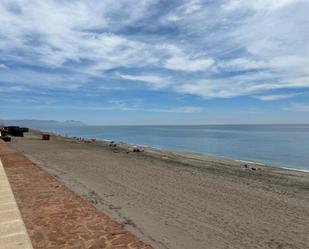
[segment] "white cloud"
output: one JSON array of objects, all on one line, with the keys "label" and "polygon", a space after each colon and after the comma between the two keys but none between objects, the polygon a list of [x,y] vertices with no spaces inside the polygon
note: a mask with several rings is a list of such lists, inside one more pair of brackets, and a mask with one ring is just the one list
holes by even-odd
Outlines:
[{"label": "white cloud", "polygon": [[[179,92],[188,93],[208,98],[227,98],[260,93],[266,95],[274,95],[268,92],[280,89],[300,89],[309,87],[309,45],[307,41],[309,37],[309,18],[307,14],[309,10],[309,0],[283,0],[273,1],[267,0],[249,1],[241,0],[237,1],[227,0],[221,6],[209,4],[193,15],[178,19],[179,26],[184,27],[185,31],[193,37],[198,44],[199,48],[206,47],[209,54],[221,57],[212,67],[216,69],[216,74],[206,75],[195,78],[174,88]],[[191,48],[196,50],[196,43],[192,43]],[[239,73],[247,69],[252,72]]]},{"label": "white cloud", "polygon": [[7,69],[8,67],[4,64],[0,64],[0,69]]},{"label": "white cloud", "polygon": [[[274,81],[275,83],[271,82],[267,82],[268,74],[258,73],[253,73],[255,74],[250,74],[231,77],[227,79],[200,80],[193,83],[189,83],[178,85],[175,88],[176,91],[183,93],[191,94],[200,96],[206,98],[231,98],[233,97],[249,95],[267,92],[273,90],[284,89],[288,89],[309,88],[309,82],[306,77],[302,78],[288,79],[286,81],[278,82]],[[262,79],[267,78],[263,81],[258,83],[255,80],[260,78]]]},{"label": "white cloud", "polygon": [[121,78],[133,81],[141,81],[147,83],[156,89],[164,88],[172,84],[170,78],[166,77],[163,77],[155,75],[120,75]]},{"label": "white cloud", "polygon": [[[1,70],[1,81],[23,86],[65,89],[77,89],[90,81],[92,76],[106,79],[110,77],[143,82],[152,89],[166,89],[211,98],[226,98],[249,95],[273,96],[268,91],[287,88],[294,89],[309,87],[309,40],[309,0],[266,0],[248,1],[242,0],[204,1],[193,0],[176,2],[168,13],[161,9],[157,9],[156,0],[135,1],[131,0],[115,1],[86,1],[18,0],[14,1],[4,0],[0,2],[0,55],[3,62],[9,61],[19,65],[26,65],[28,69]],[[120,86],[108,85],[105,81],[103,88],[124,89]],[[31,66],[44,68],[43,72],[31,72]],[[182,72],[192,74],[192,79],[182,79]],[[254,71],[249,73],[238,75],[239,71]],[[67,73],[51,71],[59,68]],[[0,69],[7,69],[4,64],[0,64]],[[146,68],[148,73],[140,72]],[[152,18],[160,19],[156,23]],[[116,72],[108,74],[109,70]],[[141,75],[136,75],[137,70]]]},{"label": "white cloud", "polygon": [[242,9],[247,8],[255,10],[269,10],[271,11],[279,9],[298,2],[298,0],[275,0],[277,1],[271,0],[257,0],[253,1],[241,0],[230,0],[232,1],[227,1],[223,6],[224,9],[230,11],[238,9]]},{"label": "white cloud", "polygon": [[[141,18],[146,17],[149,11],[149,7],[155,2],[154,0],[142,1],[138,3],[131,0],[115,1],[108,0],[103,2],[91,1],[65,2],[47,0],[43,1],[31,0],[33,1],[18,1],[14,4],[20,9],[20,13],[14,13],[7,7],[12,4],[8,1],[0,2],[0,21],[1,25],[0,34],[2,38],[0,42],[0,52],[3,58],[26,64],[50,67],[62,67],[69,62],[75,62],[82,66],[81,70],[90,74],[99,75],[105,70],[120,67],[136,67],[150,65],[158,65],[163,56],[173,56],[175,49],[184,53],[182,49],[173,44],[165,43],[155,44],[150,41],[139,41],[116,33],[120,29],[133,24]],[[207,61],[195,61],[196,67],[202,67]],[[89,62],[87,66],[81,65],[85,60]]]},{"label": "white cloud", "polygon": [[203,108],[194,106],[183,106],[185,107],[160,108],[133,108],[128,110],[135,111],[153,112],[164,113],[182,113],[187,114],[194,113],[198,113],[203,111]]},{"label": "white cloud", "polygon": [[16,87],[29,88],[42,88],[64,90],[73,90],[77,89],[84,84],[87,79],[86,75],[79,74],[75,74],[71,75],[58,73],[59,74],[53,74],[45,72],[37,72],[32,70],[26,69],[9,69],[1,72],[1,82],[8,84],[15,85]]},{"label": "white cloud", "polygon": [[235,59],[219,62],[218,67],[224,70],[232,71],[251,70],[258,69],[267,68],[267,64],[263,61],[259,61],[246,58],[237,58]]},{"label": "white cloud", "polygon": [[7,93],[14,92],[23,91],[24,89],[23,87],[19,86],[1,86],[0,84],[0,93]]},{"label": "white cloud", "polygon": [[174,112],[178,113],[176,112],[185,113],[197,113],[202,111],[204,109],[200,107],[189,106],[187,107],[183,107],[171,109],[170,112]]},{"label": "white cloud", "polygon": [[292,103],[288,109],[290,110],[302,112],[309,112],[309,102],[308,104],[300,103]]},{"label": "white cloud", "polygon": [[[92,61],[98,69],[106,69],[126,65],[136,65],[136,62],[147,61],[149,47],[145,47],[146,44],[128,39],[120,35],[110,33],[110,29],[118,29],[127,25],[135,23],[140,18],[145,16],[146,10],[154,1],[142,1],[137,4],[131,0],[121,1],[112,1],[108,0],[103,2],[92,1],[64,2],[47,0],[43,1],[31,0],[33,1],[16,1],[15,4],[20,10],[18,14],[13,12],[7,7],[13,4],[7,1],[0,3],[0,20],[1,26],[0,33],[2,37],[0,44],[0,50],[3,58],[12,58],[23,63],[34,64],[44,63],[43,65],[56,67],[63,66],[64,63],[71,61],[79,62],[86,60]],[[91,30],[101,30],[99,34]],[[20,57],[18,51],[24,51]]]},{"label": "white cloud", "polygon": [[208,80],[203,80],[195,83],[184,84],[176,88],[178,92],[189,94],[196,95],[206,98],[228,98],[236,96],[242,95],[241,90],[234,84],[229,84],[225,82],[213,80],[214,81]]},{"label": "white cloud", "polygon": [[202,112],[204,108],[198,107],[190,106],[166,108],[146,108],[134,106],[126,105],[128,104],[119,105],[116,103],[110,102],[110,105],[106,106],[106,105],[102,106],[98,105],[93,106],[89,105],[59,105],[54,102],[50,103],[49,102],[45,103],[36,104],[34,101],[30,101],[30,103],[26,105],[20,105],[21,102],[14,102],[15,105],[6,106],[4,105],[1,107],[6,108],[17,108],[20,110],[69,110],[92,111],[114,111],[116,110],[124,112],[149,112],[154,113],[152,112],[163,113],[178,113],[189,114]]},{"label": "white cloud", "polygon": [[107,91],[124,91],[128,89],[127,87],[116,86],[112,86],[100,85],[99,87],[98,85],[98,90]]},{"label": "white cloud", "polygon": [[164,67],[168,69],[174,70],[191,71],[191,72],[202,71],[208,70],[214,63],[214,60],[210,58],[202,59],[191,59],[186,57],[180,56],[176,56],[166,60]]},{"label": "white cloud", "polygon": [[184,1],[186,2],[175,9],[174,9],[162,19],[164,20],[174,22],[176,22],[188,16],[193,14],[202,8],[203,6],[200,0],[191,0],[189,1]]},{"label": "white cloud", "polygon": [[[302,55],[301,54],[299,55],[288,55],[278,56],[271,59],[269,61],[266,65],[268,68],[278,72],[283,73],[286,75],[291,75],[295,76],[302,75],[306,75],[309,71],[309,53],[308,56],[306,54]],[[303,52],[306,53],[306,51]]]},{"label": "white cloud", "polygon": [[255,96],[255,98],[263,101],[272,101],[286,99],[292,98],[301,95],[298,93],[294,93],[290,94],[281,94],[271,95],[267,95]]},{"label": "white cloud", "polygon": [[108,103],[112,105],[111,106],[110,108],[114,108],[118,110],[125,111],[153,112],[170,113],[197,113],[203,111],[203,108],[195,106],[184,106],[180,107],[162,108],[146,108],[141,105],[140,104],[138,100],[131,101],[131,102],[120,100],[112,100]]}]

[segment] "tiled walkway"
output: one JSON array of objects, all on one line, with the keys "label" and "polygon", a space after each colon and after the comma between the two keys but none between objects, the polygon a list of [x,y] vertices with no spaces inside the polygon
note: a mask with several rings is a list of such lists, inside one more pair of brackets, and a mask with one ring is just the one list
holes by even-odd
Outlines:
[{"label": "tiled walkway", "polygon": [[151,249],[152,247],[141,242],[138,238],[127,231],[119,224],[113,221],[107,216],[69,190],[22,155],[13,150],[5,142],[0,141],[0,155],[5,171],[10,183],[31,240],[34,249],[39,248],[49,249],[84,248],[119,248],[130,248]]}]

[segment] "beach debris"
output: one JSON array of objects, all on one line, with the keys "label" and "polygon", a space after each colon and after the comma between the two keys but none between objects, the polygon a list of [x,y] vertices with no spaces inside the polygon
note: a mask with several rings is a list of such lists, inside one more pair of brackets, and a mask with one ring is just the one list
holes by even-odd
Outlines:
[{"label": "beach debris", "polygon": [[50,140],[50,134],[48,133],[42,133],[42,140]]},{"label": "beach debris", "polygon": [[134,224],[133,220],[125,218],[124,217],[124,221],[121,223],[124,225],[134,225]]},{"label": "beach debris", "polygon": [[87,143],[91,143],[96,141],[96,139],[90,138],[92,139],[86,138],[81,138],[80,141]]},{"label": "beach debris", "polygon": [[120,206],[115,206],[111,204],[110,206],[109,204],[109,209],[114,210],[119,210],[123,208]]},{"label": "beach debris", "polygon": [[111,141],[109,144],[110,147],[117,147],[117,145],[115,141]]},{"label": "beach debris", "polygon": [[261,168],[253,167],[250,168],[248,164],[244,164],[244,167],[240,169],[243,171],[254,171],[261,170]]},{"label": "beach debris", "polygon": [[98,197],[95,191],[91,190],[93,191],[91,191],[86,195],[83,196],[90,202],[95,205],[99,203]]},{"label": "beach debris", "polygon": [[95,196],[85,196],[86,199],[91,203],[95,205],[98,204],[98,201]]},{"label": "beach debris", "polygon": [[75,139],[82,142],[87,143],[96,142],[96,139],[94,138],[90,138],[76,137],[72,137]]},{"label": "beach debris", "polygon": [[240,169],[243,171],[251,171],[251,169],[250,169],[248,164],[244,164],[243,166],[244,167]]},{"label": "beach debris", "polygon": [[133,147],[133,152],[143,152],[144,150],[141,146],[135,145]]}]

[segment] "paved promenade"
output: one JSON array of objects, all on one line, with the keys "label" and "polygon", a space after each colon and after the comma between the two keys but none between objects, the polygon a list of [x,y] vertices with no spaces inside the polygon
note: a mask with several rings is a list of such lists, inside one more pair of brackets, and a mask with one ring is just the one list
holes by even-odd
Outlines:
[{"label": "paved promenade", "polygon": [[[126,248],[151,249],[152,247],[141,242],[138,238],[127,231],[120,225],[72,192],[38,167],[25,157],[9,147],[9,146],[0,140],[0,155],[4,168],[29,235],[34,249],[40,248],[45,249],[87,248],[91,249],[108,248]],[[18,214],[18,208],[11,204],[12,198],[8,191],[9,184],[4,182],[4,171],[0,171],[1,187],[1,193],[5,194],[0,197],[0,212],[9,212],[8,210],[16,210],[12,214],[12,219],[16,219],[19,223],[18,232],[12,231],[21,241],[23,247],[13,246],[5,247],[6,239],[2,236],[4,230],[8,234],[11,231],[5,230],[0,225],[0,249],[7,249],[32,248],[24,229],[22,220]],[[0,216],[0,223],[5,222],[6,216]],[[5,186],[6,190],[2,187]]]},{"label": "paved promenade", "polygon": [[9,183],[2,164],[0,159],[0,249],[33,249],[27,232],[16,202]]}]

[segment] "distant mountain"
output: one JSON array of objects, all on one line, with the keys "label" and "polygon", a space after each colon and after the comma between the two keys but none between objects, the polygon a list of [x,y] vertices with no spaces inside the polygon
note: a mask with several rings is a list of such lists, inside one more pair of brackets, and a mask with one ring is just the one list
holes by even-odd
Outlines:
[{"label": "distant mountain", "polygon": [[25,119],[23,120],[0,120],[0,125],[7,126],[18,126],[31,128],[36,129],[44,129],[63,128],[76,127],[85,126],[87,125],[79,121],[72,120],[64,121],[64,122],[52,120],[35,120]]}]

